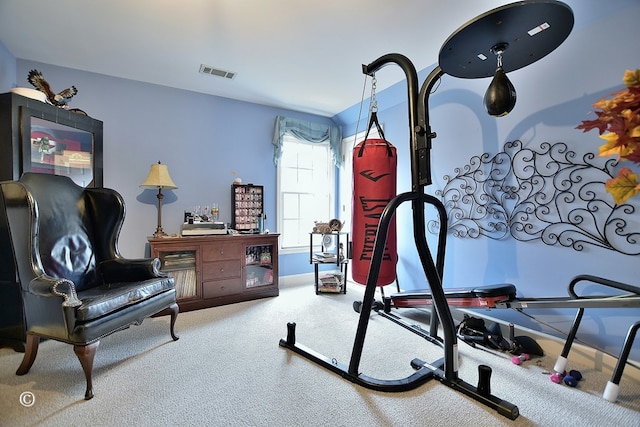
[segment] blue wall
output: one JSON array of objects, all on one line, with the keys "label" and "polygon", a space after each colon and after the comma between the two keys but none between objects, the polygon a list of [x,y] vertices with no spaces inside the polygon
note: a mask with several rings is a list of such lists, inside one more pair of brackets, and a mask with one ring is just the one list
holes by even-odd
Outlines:
[{"label": "blue wall", "polygon": [[[167,233],[179,233],[183,210],[197,203],[219,202],[223,221],[230,220],[230,185],[234,178],[265,186],[268,228],[275,229],[276,171],[272,161],[271,135],[276,114],[329,123],[331,119],[50,65],[17,59],[0,44],[0,93],[16,86],[30,86],[25,79],[29,70],[37,67],[54,86],[75,85],[79,91],[70,104],[104,122],[105,185],[122,193],[127,204],[127,217],[119,240],[122,253],[128,257],[147,256],[146,237],[156,229],[156,192],[139,188],[151,164],[159,160],[167,164],[178,189],[164,193],[163,226]],[[485,115],[481,98],[490,80],[464,80],[445,76],[431,100],[431,125],[438,134],[432,153],[434,183],[427,191],[433,193],[444,185],[442,177],[468,162],[473,155],[502,151],[503,143],[516,139],[537,147],[542,142],[563,142],[579,154],[596,150],[601,142],[593,132],[584,134],[574,129],[583,119],[590,118],[591,105],[596,99],[621,87],[622,72],[640,67],[640,56],[636,44],[640,37],[640,4],[634,0],[574,0],[566,2],[574,9],[577,24],[566,42],[544,59],[509,75],[518,92],[518,103],[511,115],[496,120]],[[638,285],[638,258],[590,247],[581,252],[536,243],[484,240],[449,239],[444,279],[445,286],[515,282],[522,297],[564,296],[569,279],[578,274],[593,274]],[[400,83],[378,94],[379,116],[388,139],[398,148],[398,192],[410,191],[409,140],[405,83]],[[579,336],[590,343],[617,354],[628,325],[639,317],[637,308],[612,311],[588,310]],[[399,281],[403,288],[425,287],[422,275],[412,238],[410,210],[404,206],[398,210]],[[286,275],[311,272],[306,255],[280,255],[280,273]],[[348,137],[356,128],[358,104],[333,117]],[[496,310],[489,314],[502,317],[517,316],[516,322],[536,330],[540,326],[508,310]],[[553,310],[548,319],[571,318],[573,313]],[[635,346],[632,357],[640,361],[640,350]],[[432,67],[420,72],[421,82]],[[364,63],[377,58],[363,58]]]},{"label": "blue wall", "polygon": [[[503,151],[504,142],[520,139],[526,146],[538,147],[542,142],[563,142],[581,158],[585,152],[596,152],[603,141],[593,131],[586,134],[574,129],[582,120],[594,118],[592,102],[621,88],[623,71],[640,67],[640,54],[636,44],[640,37],[640,3],[636,1],[571,1],[576,21],[573,32],[562,45],[548,56],[526,68],[510,73],[509,77],[517,90],[518,98],[514,111],[504,118],[490,118],[483,109],[482,98],[491,79],[467,80],[444,76],[436,92],[430,96],[430,125],[437,134],[432,152],[433,184],[425,190],[432,195],[445,185],[444,176],[453,174],[455,168],[464,166],[472,156]],[[486,238],[463,239],[450,236],[447,243],[444,286],[449,287],[510,282],[516,284],[521,297],[565,296],[569,280],[579,274],[592,274],[636,285],[640,276],[639,256],[631,256],[591,246],[580,252],[564,247],[548,246],[540,242],[520,242],[511,238],[498,241]],[[379,118],[385,129],[385,135],[398,149],[398,192],[411,191],[409,132],[405,81],[377,95]],[[639,309],[593,309],[586,312],[578,338],[617,355],[628,328],[639,316]],[[425,288],[426,284],[415,248],[410,208],[408,204],[397,211],[398,235],[398,281],[403,289]],[[357,124],[357,105],[333,117],[347,136],[366,127],[364,122]],[[568,323],[576,312],[567,310],[536,310],[534,315],[565,330]],[[487,314],[538,330],[552,331],[511,310],[495,310]],[[640,346],[636,344],[631,357],[640,361]],[[434,66],[419,72],[421,83]],[[631,202],[640,213],[640,197]],[[631,226],[636,231],[640,230],[639,221]],[[426,216],[433,220],[435,211]]]},{"label": "blue wall", "polygon": [[3,89],[11,88],[16,86],[16,60],[14,56],[9,52],[0,40],[0,88],[3,88],[2,93],[7,91]]},{"label": "blue wall", "polygon": [[[244,183],[265,185],[265,210],[268,216],[267,226],[275,232],[276,190],[276,169],[272,160],[273,153],[271,141],[276,114],[325,123],[333,123],[327,118],[166,87],[18,59],[17,66],[18,86],[30,86],[26,79],[29,70],[35,68],[42,71],[47,80],[60,87],[74,85],[78,88],[78,93],[71,101],[71,105],[104,122],[104,185],[115,189],[122,194],[127,205],[127,216],[120,238],[120,247],[123,254],[129,257],[140,257],[148,255],[147,237],[155,232],[157,215],[157,191],[139,188],[139,184],[144,180],[151,164],[160,161],[168,165],[170,173],[178,189],[164,192],[162,224],[166,233],[179,233],[184,209],[190,209],[196,204],[220,203],[220,220],[230,222],[231,184],[239,176]],[[308,255],[305,264],[287,263],[288,256],[282,256],[280,269],[283,276],[309,270]],[[0,91],[5,92],[12,88],[5,85]]]}]

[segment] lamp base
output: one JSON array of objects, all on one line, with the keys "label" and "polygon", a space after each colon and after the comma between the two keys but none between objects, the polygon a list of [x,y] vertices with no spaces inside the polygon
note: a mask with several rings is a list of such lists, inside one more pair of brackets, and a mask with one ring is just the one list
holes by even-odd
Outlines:
[{"label": "lamp base", "polygon": [[164,197],[162,193],[162,189],[163,188],[159,187],[157,197],[158,201],[157,214],[157,227],[155,232],[153,235],[154,238],[164,237],[168,235],[163,231],[162,226],[162,201]]},{"label": "lamp base", "polygon": [[152,237],[156,238],[165,237],[169,235],[163,231],[162,227],[158,226]]}]

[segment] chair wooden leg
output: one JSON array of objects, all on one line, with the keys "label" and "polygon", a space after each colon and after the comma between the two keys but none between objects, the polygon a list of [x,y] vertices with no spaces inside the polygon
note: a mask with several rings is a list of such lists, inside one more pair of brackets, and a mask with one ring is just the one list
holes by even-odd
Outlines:
[{"label": "chair wooden leg", "polygon": [[86,379],[86,383],[85,400],[89,400],[93,398],[92,381],[92,374],[94,358],[100,342],[99,341],[86,345],[74,345],[74,351],[82,366]]},{"label": "chair wooden leg", "polygon": [[34,362],[37,355],[40,339],[41,338],[35,335],[28,334],[26,338],[26,347],[22,362],[16,372],[16,375],[24,375],[29,372],[30,369]]},{"label": "chair wooden leg", "polygon": [[176,302],[169,307],[171,311],[170,332],[173,339],[175,341],[179,339],[179,336],[175,334],[174,328],[178,313],[179,313],[179,307]]}]

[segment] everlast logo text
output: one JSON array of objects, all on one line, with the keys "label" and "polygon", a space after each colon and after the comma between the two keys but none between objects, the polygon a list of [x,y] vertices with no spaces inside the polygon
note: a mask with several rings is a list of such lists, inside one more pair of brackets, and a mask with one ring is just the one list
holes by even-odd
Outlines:
[{"label": "everlast logo text", "polygon": [[[390,199],[371,199],[360,196],[359,199],[365,217],[363,250],[360,256],[360,260],[371,260],[373,254],[377,228],[380,217],[385,207],[389,203]],[[391,261],[391,257],[386,246],[383,256],[383,261]]]},{"label": "everlast logo text", "polygon": [[377,176],[373,176],[374,171],[370,170],[364,170],[359,174],[362,176],[374,182],[376,182],[380,179],[391,174],[388,173],[384,173]]}]

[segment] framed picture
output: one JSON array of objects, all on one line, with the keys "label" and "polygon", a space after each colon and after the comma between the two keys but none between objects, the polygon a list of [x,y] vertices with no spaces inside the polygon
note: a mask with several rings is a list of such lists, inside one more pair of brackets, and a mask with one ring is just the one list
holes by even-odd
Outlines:
[{"label": "framed picture", "polygon": [[12,119],[17,126],[12,128],[20,131],[4,136],[12,140],[13,172],[13,179],[18,179],[23,172],[32,172],[68,176],[77,184],[84,187],[101,187],[103,183],[103,166],[102,143],[103,123],[86,115],[28,99],[14,94],[7,94],[12,96],[10,106]]}]

